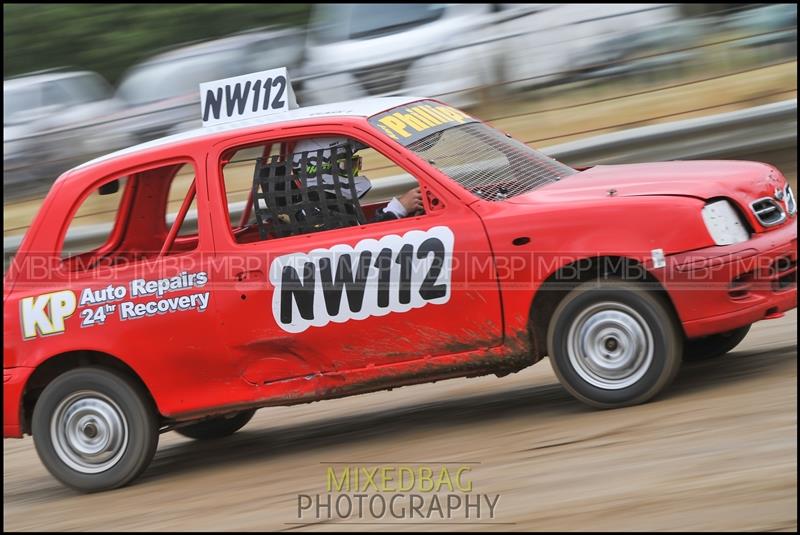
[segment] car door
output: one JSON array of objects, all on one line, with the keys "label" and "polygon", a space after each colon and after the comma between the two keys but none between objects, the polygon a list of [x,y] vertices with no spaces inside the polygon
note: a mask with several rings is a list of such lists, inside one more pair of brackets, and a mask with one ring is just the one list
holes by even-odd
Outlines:
[{"label": "car door", "polygon": [[221,202],[212,202],[219,210],[213,212],[216,252],[215,267],[210,274],[214,288],[221,331],[234,361],[239,363],[244,379],[256,385],[321,372],[353,370],[497,346],[503,341],[499,292],[487,236],[476,213],[415,170],[426,204],[426,215],[239,244],[234,237],[225,210],[224,181],[219,174],[221,148],[209,156],[209,183],[221,189],[215,194]]}]

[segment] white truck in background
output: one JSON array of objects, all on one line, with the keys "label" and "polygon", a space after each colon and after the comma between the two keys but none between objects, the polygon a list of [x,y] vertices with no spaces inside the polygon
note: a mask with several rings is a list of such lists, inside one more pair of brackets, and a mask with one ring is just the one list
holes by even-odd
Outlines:
[{"label": "white truck in background", "polygon": [[558,81],[569,72],[574,59],[597,52],[597,44],[612,34],[661,25],[674,20],[678,13],[673,4],[314,4],[306,46],[305,76],[301,98],[302,104],[315,104],[375,96],[422,94],[434,96],[458,106],[468,106],[477,102],[483,89],[500,85],[514,90]]}]

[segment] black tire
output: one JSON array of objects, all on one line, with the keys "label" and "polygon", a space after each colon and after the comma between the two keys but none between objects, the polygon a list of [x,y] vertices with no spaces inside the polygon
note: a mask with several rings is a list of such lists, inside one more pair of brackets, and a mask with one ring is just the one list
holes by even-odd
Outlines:
[{"label": "black tire", "polygon": [[[682,332],[668,304],[659,296],[646,290],[641,284],[614,280],[585,282],[567,294],[557,307],[550,321],[548,332],[548,352],[553,369],[563,386],[576,398],[596,408],[613,408],[638,404],[650,400],[671,383],[680,368],[683,344]],[[627,362],[631,364],[616,371],[609,365]],[[640,347],[641,351],[633,351],[632,347]]]},{"label": "black tire", "polygon": [[[53,380],[44,390],[36,403],[32,417],[32,433],[37,453],[48,471],[65,485],[81,492],[94,492],[113,489],[126,485],[143,472],[151,462],[157,448],[159,434],[157,412],[149,397],[142,387],[113,370],[97,367],[87,367],[69,371]],[[103,463],[101,457],[82,457],[71,444],[78,444],[78,440],[66,438],[67,434],[57,430],[83,429],[75,434],[85,441],[105,436],[125,437],[118,448],[108,448],[118,452]],[[68,414],[84,416],[70,419]],[[111,422],[120,422],[117,428]],[[84,447],[84,453],[92,447]],[[120,429],[116,433],[110,429]]]},{"label": "black tire", "polygon": [[175,429],[176,432],[187,437],[200,440],[206,440],[226,437],[233,434],[247,424],[255,414],[256,410],[248,410],[228,415],[220,416],[201,421],[197,423]]},{"label": "black tire", "polygon": [[685,342],[683,360],[689,362],[709,360],[723,356],[741,343],[748,333],[752,325],[746,325],[746,326],[726,332],[695,339],[687,339]]}]

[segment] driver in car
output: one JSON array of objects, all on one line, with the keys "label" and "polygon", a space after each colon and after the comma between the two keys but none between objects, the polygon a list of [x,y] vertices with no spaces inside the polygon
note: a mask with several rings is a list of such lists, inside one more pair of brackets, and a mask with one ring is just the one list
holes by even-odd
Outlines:
[{"label": "driver in car", "polygon": [[[303,154],[306,153],[306,165],[307,187],[317,187],[318,165],[322,166],[321,177],[325,191],[334,196],[336,192],[332,170],[333,164],[338,166],[338,176],[343,178],[347,176],[341,155],[336,163],[330,160],[334,147],[340,147],[349,143],[353,148],[352,168],[356,195],[359,200],[371,189],[371,182],[366,176],[360,175],[362,160],[361,156],[354,156],[357,151],[368,147],[353,140],[339,137],[305,139],[297,143],[292,159],[292,163],[295,170],[300,170]],[[415,187],[399,197],[393,197],[386,206],[376,211],[372,222],[386,221],[424,213],[421,192],[419,187]],[[347,196],[351,195],[349,188],[341,188],[341,193]],[[318,161],[318,152],[322,148],[322,162]]]}]

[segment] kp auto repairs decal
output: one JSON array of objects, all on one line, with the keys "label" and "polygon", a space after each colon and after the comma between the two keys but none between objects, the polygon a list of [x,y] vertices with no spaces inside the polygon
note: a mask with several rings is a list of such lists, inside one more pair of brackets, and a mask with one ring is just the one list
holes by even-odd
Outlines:
[{"label": "kp auto repairs decal", "polygon": [[370,239],[361,240],[353,247],[342,244],[326,249],[314,249],[309,254],[295,253],[276,258],[270,266],[269,279],[274,287],[272,307],[274,319],[283,330],[292,333],[302,332],[311,327],[322,327],[332,321],[338,323],[396,312],[404,312],[430,304],[444,304],[449,301],[451,290],[451,269],[454,240],[453,232],[448,227],[436,226],[427,231],[413,230],[401,235],[387,235],[378,240]]},{"label": "kp auto repairs decal", "polygon": [[[84,288],[78,298],[72,289],[25,298],[20,301],[23,339],[32,339],[39,335],[49,335],[63,333],[65,329],[65,320],[77,312],[81,320],[81,328],[104,324],[109,316],[116,313],[120,320],[133,320],[155,315],[194,310],[202,313],[208,307],[210,296],[209,292],[200,292],[171,297],[164,294],[178,291],[204,287],[209,280],[206,272],[193,273],[183,272],[177,276],[153,280],[139,279],[133,280],[127,285],[112,285],[99,289]],[[134,302],[129,299],[140,298],[156,297],[143,302]]]}]

